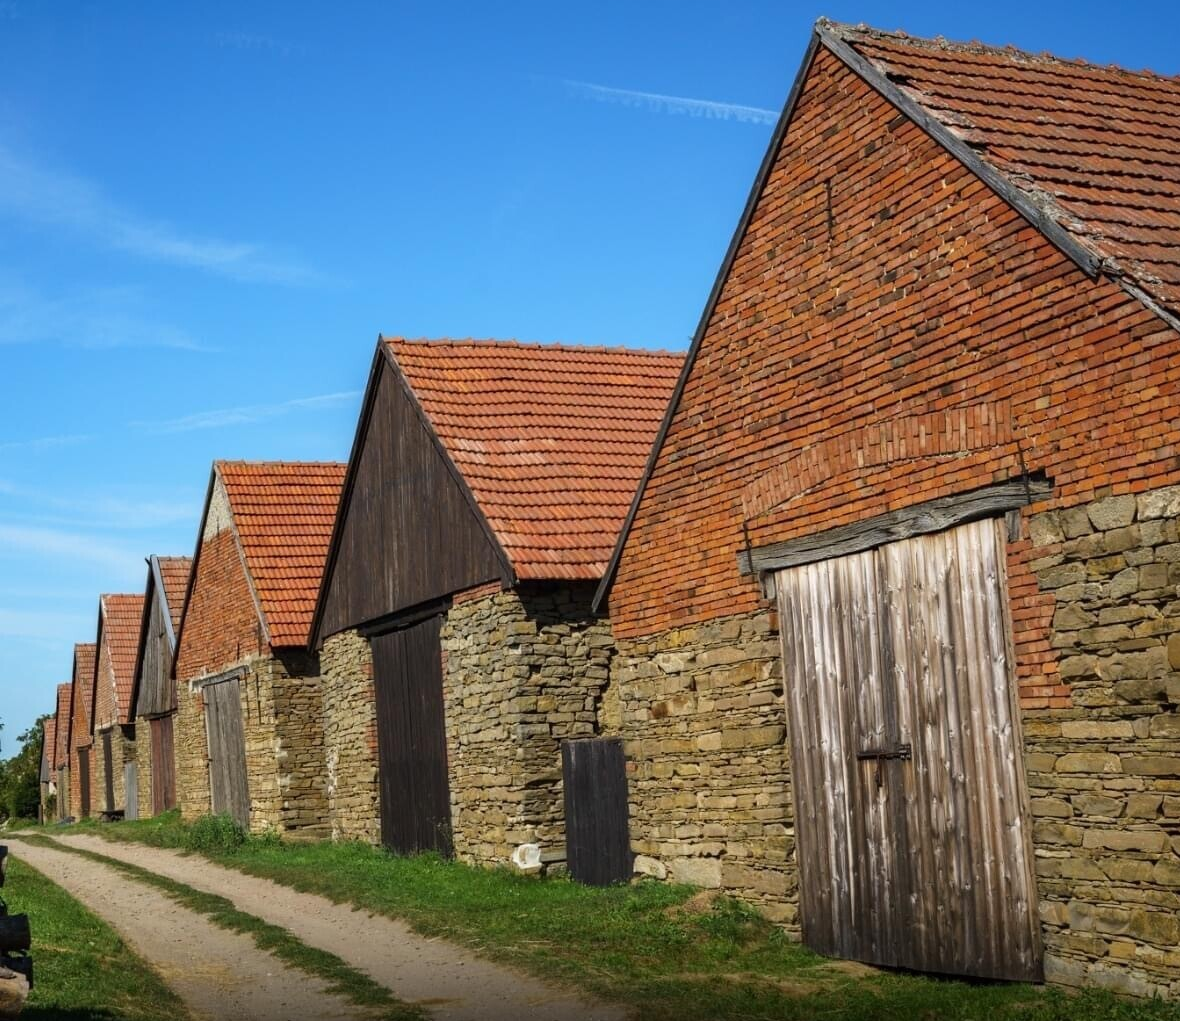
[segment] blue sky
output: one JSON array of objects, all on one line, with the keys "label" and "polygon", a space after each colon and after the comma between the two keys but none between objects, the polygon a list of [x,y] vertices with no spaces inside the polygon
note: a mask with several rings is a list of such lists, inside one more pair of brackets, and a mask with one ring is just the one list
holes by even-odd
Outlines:
[{"label": "blue sky", "polygon": [[688,342],[817,16],[1022,47],[1176,74],[1180,5],[1168,3],[809,3],[334,3],[85,3],[0,0],[0,695],[4,756],[35,716],[52,708],[54,684],[68,679],[73,642],[93,640],[99,592],[141,590],[147,553],[191,553],[212,458],[346,459],[375,336],[476,336],[683,348]]}]

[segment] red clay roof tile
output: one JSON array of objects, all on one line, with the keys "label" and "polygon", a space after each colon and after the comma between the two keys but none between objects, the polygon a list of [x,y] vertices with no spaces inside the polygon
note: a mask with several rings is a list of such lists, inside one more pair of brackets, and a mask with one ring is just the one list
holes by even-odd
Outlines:
[{"label": "red clay roof tile", "polygon": [[179,627],[180,618],[192,563],[192,557],[167,557],[161,556],[157,558],[164,590],[163,595],[172,623],[174,633]]},{"label": "red clay roof tile", "polygon": [[[129,724],[134,721],[131,699],[134,686],[134,670],[143,610],[144,594],[107,594],[100,597],[102,617],[102,641],[107,647],[113,678],[102,677],[103,684],[113,680],[115,699],[119,724]],[[96,708],[96,720],[101,716]]]},{"label": "red clay roof tile", "polygon": [[860,27],[828,26],[932,115],[967,141],[980,157],[1021,189],[1118,275],[1122,274],[1171,313],[1180,314],[1180,78],[1072,61],[1005,48],[922,39]]},{"label": "red clay roof tile", "polygon": [[226,490],[238,535],[267,626],[272,647],[305,646],[347,465],[336,463],[233,462],[219,461],[215,464]]},{"label": "red clay roof tile", "polygon": [[683,362],[683,355],[664,352],[486,341],[418,341],[387,339],[388,348],[505,550],[520,579],[597,579],[602,575]]}]

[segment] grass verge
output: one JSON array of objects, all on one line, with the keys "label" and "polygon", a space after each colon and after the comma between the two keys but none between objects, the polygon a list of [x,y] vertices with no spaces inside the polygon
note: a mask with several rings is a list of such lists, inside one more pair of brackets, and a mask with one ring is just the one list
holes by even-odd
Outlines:
[{"label": "grass verge", "polygon": [[179,1021],[190,1016],[179,998],[107,924],[39,872],[18,859],[10,858],[4,894],[12,913],[29,913],[32,933],[35,984],[23,1013],[21,1021]]},{"label": "grass verge", "polygon": [[133,879],[158,889],[184,907],[206,916],[217,926],[252,937],[259,948],[272,954],[293,967],[323,980],[331,992],[359,1006],[373,1009],[375,1018],[385,1021],[423,1021],[428,1016],[422,1009],[398,1000],[384,987],[333,954],[308,946],[288,931],[235,908],[230,901],[111,857],[66,845],[40,834],[22,835],[23,840],[80,856],[115,869]]},{"label": "grass verge", "polygon": [[363,844],[298,843],[223,833],[207,820],[186,827],[173,812],[156,819],[83,827],[106,838],[202,852],[216,862],[299,889],[404,920],[425,935],[445,938],[492,958],[633,1008],[642,1021],[745,1021],[825,1018],[829,1021],[969,1021],[1180,1021],[1180,1004],[1121,1000],[1100,990],[1076,994],[1019,984],[979,983],[873,970],[822,958],[790,940],[777,928],[733,899],[707,896],[687,887],[650,882],[595,890],[563,879],[537,880],[503,870],[473,868],[431,856],[401,858]]}]

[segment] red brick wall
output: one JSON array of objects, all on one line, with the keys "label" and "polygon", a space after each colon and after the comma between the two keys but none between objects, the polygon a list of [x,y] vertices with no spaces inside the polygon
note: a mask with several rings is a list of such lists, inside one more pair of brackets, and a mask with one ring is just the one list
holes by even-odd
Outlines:
[{"label": "red brick wall", "polygon": [[190,602],[185,616],[176,663],[177,679],[183,682],[205,674],[218,673],[249,657],[266,651],[257,610],[232,530],[226,528],[204,540],[202,545]]},{"label": "red brick wall", "polygon": [[98,651],[98,660],[95,697],[95,730],[104,729],[117,723],[118,719],[114,685],[114,675],[109,645],[104,636]]},{"label": "red brick wall", "polygon": [[[744,546],[743,520],[755,545],[809,533],[1019,474],[1022,466],[1047,472],[1057,485],[1053,505],[1067,507],[1107,494],[1131,493],[1180,481],[1180,337],[1109,280],[1091,281],[973,175],[822,48],[710,323],[629,537],[609,600],[615,634],[626,639],[752,610],[761,603],[755,582],[739,576],[734,555]],[[1010,582],[1022,694],[1027,707],[1065,704],[1068,690],[1058,685],[1047,631],[1054,597],[1040,594],[1027,567],[1028,543],[1010,545]]]}]

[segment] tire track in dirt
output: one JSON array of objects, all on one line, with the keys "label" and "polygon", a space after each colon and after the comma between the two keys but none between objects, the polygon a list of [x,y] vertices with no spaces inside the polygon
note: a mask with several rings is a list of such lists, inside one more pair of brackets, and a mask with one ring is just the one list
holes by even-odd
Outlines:
[{"label": "tire track in dirt", "polygon": [[353,1005],[327,990],[325,983],[289,966],[259,948],[250,937],[219,928],[202,915],[181,906],[157,890],[124,877],[111,868],[65,851],[23,842],[14,835],[7,839],[10,852],[49,878],[106,921],[177,992],[195,1018],[217,1021],[227,1018],[248,1021],[372,1021],[372,1011]]},{"label": "tire track in dirt", "polygon": [[217,865],[201,857],[142,845],[118,843],[91,836],[61,832],[52,836],[59,843],[122,860],[200,890],[228,898],[239,910],[286,929],[307,945],[329,952],[390,990],[399,1000],[420,1005],[441,1021],[625,1021],[629,1014],[623,1008],[582,999],[569,990],[553,986],[441,940],[424,938],[403,922],[366,912]]}]

